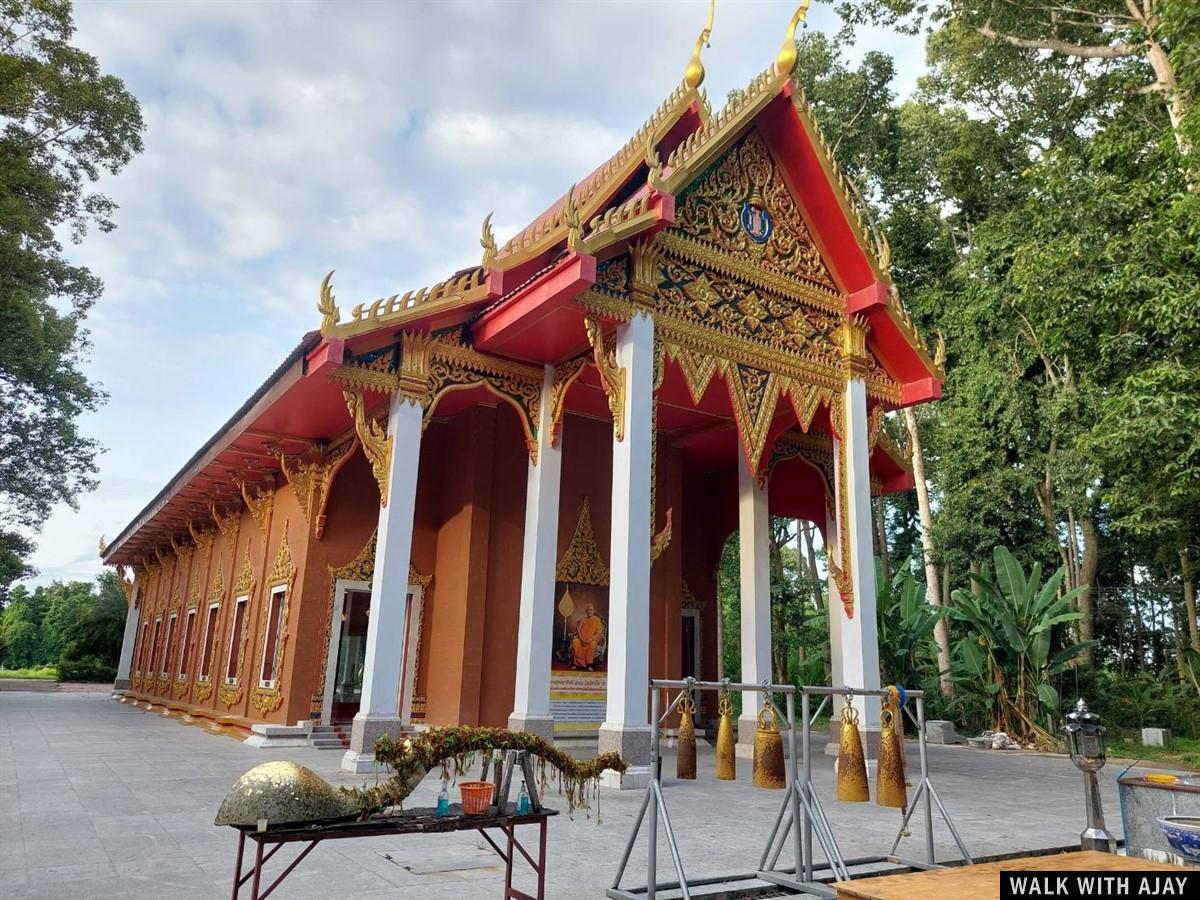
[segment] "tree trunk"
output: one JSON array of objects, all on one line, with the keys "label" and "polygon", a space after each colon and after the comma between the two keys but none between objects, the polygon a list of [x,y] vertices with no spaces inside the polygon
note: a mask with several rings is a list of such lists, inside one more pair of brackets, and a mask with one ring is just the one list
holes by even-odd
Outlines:
[{"label": "tree trunk", "polygon": [[813,536],[813,530],[817,527],[809,522],[805,521],[800,524],[803,538],[813,595],[814,606],[817,612],[823,612],[825,607],[821,586],[822,580],[818,571],[815,553],[815,540]]},{"label": "tree trunk", "polygon": [[[1083,554],[1080,562],[1077,583],[1086,587],[1078,597],[1078,607],[1083,616],[1079,623],[1081,640],[1092,640],[1095,635],[1096,620],[1094,583],[1098,568],[1099,542],[1098,535],[1093,519],[1089,516],[1080,520],[1083,542]],[[1083,664],[1092,665],[1094,657],[1093,648],[1088,648],[1082,655]]]},{"label": "tree trunk", "polygon": [[1190,560],[1188,551],[1185,547],[1179,549],[1179,554],[1183,587],[1183,595],[1185,606],[1190,645],[1193,650],[1200,651],[1200,634],[1198,630],[1194,585]]},{"label": "tree trunk", "polygon": [[1143,623],[1141,607],[1138,597],[1136,575],[1136,568],[1132,563],[1130,567],[1131,585],[1131,596],[1134,613],[1134,642],[1136,658],[1134,667],[1139,670],[1145,665],[1145,652],[1143,640]]},{"label": "tree trunk", "polygon": [[1164,95],[1172,131],[1180,154],[1185,157],[1191,154],[1191,146],[1182,127],[1187,112],[1185,95],[1179,87],[1174,69],[1169,56],[1165,49],[1156,41],[1147,41],[1146,57],[1156,77],[1156,86]]},{"label": "tree trunk", "polygon": [[1187,669],[1185,665],[1181,623],[1179,619],[1178,610],[1175,604],[1169,601],[1171,608],[1171,615],[1173,627],[1173,642],[1178,680],[1181,687],[1185,689],[1188,685]]},{"label": "tree trunk", "polygon": [[[905,408],[904,412],[920,520],[922,552],[926,581],[926,599],[930,606],[948,605],[948,566],[945,591],[939,590],[938,570],[935,562],[932,529],[932,516],[922,448],[915,410],[911,406]],[[942,695],[948,698],[954,696],[954,686],[950,676],[950,649],[948,621],[943,617],[934,628],[939,674],[939,685]]]},{"label": "tree trunk", "polygon": [[886,529],[885,500],[881,495],[873,502],[876,536],[876,551],[880,559],[885,580],[890,582],[891,576],[889,554]]},{"label": "tree trunk", "polygon": [[[773,678],[776,683],[784,683],[788,675],[788,656],[786,643],[783,639],[786,633],[786,627],[783,598],[772,596],[771,613],[773,636],[771,647]],[[776,530],[772,527],[769,550],[772,581],[776,584],[783,584],[784,569],[781,537]]]}]

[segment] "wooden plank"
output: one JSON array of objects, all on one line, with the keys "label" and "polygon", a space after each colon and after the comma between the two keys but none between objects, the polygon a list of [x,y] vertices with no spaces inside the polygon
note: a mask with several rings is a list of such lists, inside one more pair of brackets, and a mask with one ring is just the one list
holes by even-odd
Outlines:
[{"label": "wooden plank", "polygon": [[967,898],[971,900],[1000,900],[1000,871],[1096,871],[1111,872],[1144,870],[1165,871],[1195,871],[1183,867],[1094,851],[1079,851],[1058,855],[1016,858],[1003,861],[933,870],[901,875],[884,876],[834,883],[838,900],[911,900]]}]

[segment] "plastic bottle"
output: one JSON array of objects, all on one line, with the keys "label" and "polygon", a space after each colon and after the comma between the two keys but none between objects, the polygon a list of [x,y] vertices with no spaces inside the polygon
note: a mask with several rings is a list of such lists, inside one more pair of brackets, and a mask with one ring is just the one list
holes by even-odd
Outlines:
[{"label": "plastic bottle", "polygon": [[524,781],[523,779],[517,800],[517,815],[528,815],[530,812],[530,798]]},{"label": "plastic bottle", "polygon": [[450,803],[447,779],[443,778],[441,789],[437,799],[436,815],[440,817],[448,816]]}]

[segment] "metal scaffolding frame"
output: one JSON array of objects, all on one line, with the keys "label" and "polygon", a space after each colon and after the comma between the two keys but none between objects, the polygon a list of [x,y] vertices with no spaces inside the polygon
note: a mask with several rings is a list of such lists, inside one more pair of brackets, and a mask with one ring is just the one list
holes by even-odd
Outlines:
[{"label": "metal scaffolding frame", "polygon": [[[691,900],[691,888],[756,878],[794,891],[832,899],[836,891],[816,878],[818,872],[830,872],[836,880],[850,880],[849,867],[887,862],[918,869],[939,868],[934,853],[932,808],[935,803],[965,862],[973,861],[949,814],[929,778],[922,690],[908,691],[901,707],[917,727],[920,764],[920,783],[903,816],[897,835],[887,855],[845,859],[812,781],[811,750],[811,725],[832,696],[856,697],[885,696],[887,691],[840,687],[783,685],[698,681],[690,678],[682,680],[651,679],[651,779],[607,896],[616,900],[655,900],[658,890],[678,890],[683,900]],[[664,720],[674,711],[683,696],[692,690],[756,692],[785,695],[788,736],[786,772],[786,791],[755,872],[688,880],[662,789],[659,731]],[[927,862],[919,862],[894,855],[919,801],[923,803]],[[646,885],[623,889],[620,884],[647,813],[649,817],[647,875]],[[659,883],[657,876],[658,822],[660,814],[678,881]],[[803,773],[799,772],[796,752],[797,732],[795,694],[801,694]],[[779,859],[791,836],[794,866],[778,869]],[[660,715],[660,691],[679,690]],[[813,857],[814,833],[826,860],[818,863]],[[815,713],[810,714],[810,698],[815,695],[823,697]],[[908,707],[910,700],[915,705],[915,717]]]}]

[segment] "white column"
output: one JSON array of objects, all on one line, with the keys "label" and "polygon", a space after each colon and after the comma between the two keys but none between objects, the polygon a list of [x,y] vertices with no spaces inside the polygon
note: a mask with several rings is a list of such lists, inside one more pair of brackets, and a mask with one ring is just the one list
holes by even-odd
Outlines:
[{"label": "white column", "polygon": [[134,649],[140,621],[140,609],[139,584],[135,578],[126,619],[122,645],[114,688],[114,693],[122,693],[130,688],[130,674]]},{"label": "white column", "polygon": [[[751,472],[743,456],[739,452],[738,476],[740,608],[741,681],[756,683],[771,679],[771,643],[768,493]],[[738,743],[744,755],[751,755],[757,724],[757,715],[763,703],[763,694],[748,691],[742,693],[742,711],[738,724]]]},{"label": "white column", "polygon": [[551,445],[554,368],[546,365],[542,389],[538,428],[537,463],[528,466],[514,698],[514,708],[508,723],[510,729],[536,733],[549,740],[553,740],[553,722],[549,703],[555,596],[555,570],[557,554],[561,461],[561,439],[558,446]]},{"label": "white column", "polygon": [[[869,437],[865,384],[860,378],[849,378],[844,395],[847,421],[844,429],[846,472],[838,465],[839,495],[848,497],[848,509],[839,511],[848,527],[850,559],[841,564],[848,569],[853,591],[853,617],[849,616],[840,601],[830,615],[838,617],[842,678],[848,687],[875,689],[880,687],[879,659],[869,466]],[[854,705],[859,709],[861,725],[865,731],[878,733],[880,704],[879,698],[857,698]],[[848,491],[840,491],[841,478],[847,479]],[[835,440],[835,459],[841,460],[841,456]],[[868,755],[873,754],[869,740]],[[840,712],[841,702],[834,708]]]},{"label": "white column", "polygon": [[376,738],[385,733],[395,736],[400,728],[399,705],[406,617],[408,582],[422,426],[423,410],[419,404],[396,392],[391,399],[387,431],[393,442],[388,474],[387,506],[380,506],[360,708],[353,721],[350,748],[344,755],[342,769],[360,773],[374,770],[373,746]]},{"label": "white column", "polygon": [[618,751],[635,769],[620,782],[622,787],[632,787],[648,779],[650,725],[648,720],[650,548],[651,528],[650,520],[654,338],[653,320],[649,314],[637,311],[630,321],[619,326],[616,333],[616,363],[625,369],[624,439],[613,443],[608,664],[606,720],[599,731],[599,752]]}]

